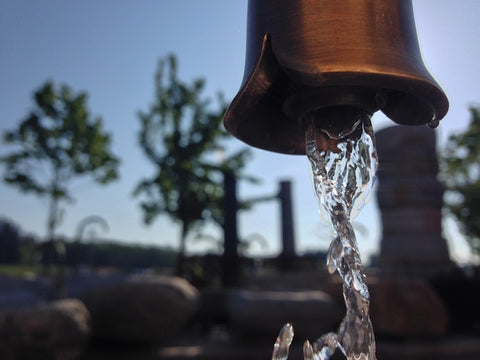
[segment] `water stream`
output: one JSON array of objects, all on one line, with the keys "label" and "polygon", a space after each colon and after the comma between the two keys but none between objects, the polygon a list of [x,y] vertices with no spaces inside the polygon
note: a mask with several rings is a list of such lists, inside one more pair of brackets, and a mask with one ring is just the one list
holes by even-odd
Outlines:
[{"label": "water stream", "polygon": [[[314,189],[321,213],[332,225],[335,236],[329,247],[327,265],[330,273],[338,272],[343,281],[343,292],[346,308],[346,314],[336,333],[325,334],[312,344],[306,341],[303,348],[305,360],[328,360],[337,348],[350,360],[376,360],[374,334],[369,315],[369,293],[352,222],[366,201],[373,185],[377,163],[373,129],[369,115],[363,114],[354,119],[353,124],[345,128],[322,129],[314,116],[306,119],[306,152],[311,165]],[[289,347],[293,337],[293,327],[289,323],[282,328],[274,347],[272,360],[287,360]]]}]

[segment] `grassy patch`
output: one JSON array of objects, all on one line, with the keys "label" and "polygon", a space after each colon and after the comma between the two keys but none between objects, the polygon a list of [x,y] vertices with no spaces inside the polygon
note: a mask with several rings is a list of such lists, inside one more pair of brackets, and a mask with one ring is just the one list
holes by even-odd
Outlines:
[{"label": "grassy patch", "polygon": [[5,264],[0,264],[0,275],[21,276],[33,275],[38,273],[40,269],[38,266],[17,265]]}]

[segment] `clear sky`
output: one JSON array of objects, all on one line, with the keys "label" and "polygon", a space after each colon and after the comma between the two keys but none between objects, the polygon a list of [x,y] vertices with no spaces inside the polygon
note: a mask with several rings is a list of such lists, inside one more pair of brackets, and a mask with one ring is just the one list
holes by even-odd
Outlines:
[{"label": "clear sky", "polygon": [[[217,91],[223,91],[227,99],[233,98],[239,87],[243,75],[245,48],[247,0],[151,0],[133,1],[93,0],[71,1],[60,0],[30,1],[0,0],[0,131],[13,128],[28,112],[32,105],[31,93],[48,79],[71,86],[76,92],[85,91],[89,94],[89,106],[93,114],[102,116],[105,128],[113,134],[113,150],[122,160],[120,181],[103,188],[86,181],[76,184],[76,203],[65,205],[65,218],[58,232],[73,237],[77,225],[84,217],[95,214],[103,217],[111,228],[104,236],[131,242],[177,246],[179,230],[167,217],[159,218],[151,227],[145,227],[136,201],[131,195],[134,186],[141,178],[152,173],[153,169],[142,153],[137,141],[139,126],[137,112],[147,109],[153,98],[153,77],[158,59],[171,52],[178,56],[180,77],[187,82],[200,76],[208,80],[205,95],[213,99]],[[464,130],[468,123],[467,105],[480,100],[480,0],[413,0],[418,34],[426,64],[445,89],[450,99],[450,111],[437,131],[440,149],[451,132]],[[254,149],[254,156],[246,170],[263,178],[261,186],[240,185],[239,198],[245,198],[277,192],[279,180],[292,179],[293,187],[297,248],[301,251],[327,248],[329,241],[328,233],[321,226],[311,184],[308,164],[304,157],[281,155]],[[47,201],[31,195],[25,195],[1,183],[0,188],[0,215],[15,221],[24,231],[43,236],[45,231]],[[257,233],[268,240],[268,253],[277,253],[280,243],[279,205],[273,202],[257,206],[253,212],[239,215],[240,235],[246,237]],[[359,244],[365,256],[377,249],[381,230],[374,197],[356,220],[367,230],[359,233]],[[464,259],[464,242],[455,235],[449,235],[449,242],[456,244],[453,255]],[[374,121],[377,129],[393,123],[376,114]],[[188,249],[213,248],[210,244],[189,242]],[[219,229],[209,228],[213,235],[221,237]],[[5,146],[0,144],[0,155],[6,152]],[[457,234],[449,228],[448,234]],[[252,251],[261,249],[255,245]]]}]

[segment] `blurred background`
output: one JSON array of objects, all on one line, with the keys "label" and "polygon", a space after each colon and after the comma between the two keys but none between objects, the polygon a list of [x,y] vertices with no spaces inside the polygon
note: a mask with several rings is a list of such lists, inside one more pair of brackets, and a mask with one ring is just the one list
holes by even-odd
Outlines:
[{"label": "blurred background", "polygon": [[[90,2],[77,3],[50,1],[43,3],[1,1],[1,44],[1,131],[13,129],[33,106],[32,93],[48,80],[70,86],[74,91],[88,93],[88,106],[93,115],[102,117],[105,130],[112,134],[112,152],[121,159],[118,180],[105,187],[96,186],[87,179],[80,179],[75,185],[75,203],[65,205],[65,214],[57,232],[67,237],[73,236],[77,225],[84,217],[94,214],[104,217],[109,226],[108,238],[133,243],[177,247],[180,229],[166,217],[159,217],[150,227],[143,224],[138,204],[132,196],[133,189],[140,179],[153,173],[154,169],[143,154],[138,142],[140,123],[137,113],[148,109],[154,97],[154,76],[159,58],[171,53],[177,56],[179,77],[188,82],[196,78],[204,78],[206,82],[204,96],[211,98],[214,109],[217,92],[223,92],[226,100],[231,100],[238,90],[243,76],[246,29],[246,0],[229,3],[220,1],[144,2],[140,5]],[[470,117],[467,106],[477,101],[480,84],[479,48],[475,45],[480,29],[477,19],[479,4],[475,1],[418,1],[413,2],[419,40],[426,64],[446,91],[450,101],[450,111],[437,130],[439,152],[441,152],[449,135],[465,130]],[[317,205],[313,196],[307,160],[303,157],[288,156],[253,149],[245,171],[262,179],[261,185],[240,183],[239,198],[248,198],[275,192],[281,179],[293,180],[297,246],[299,251],[325,249],[330,241],[319,221]],[[0,213],[16,222],[24,231],[41,237],[46,235],[46,202],[1,184]],[[276,203],[264,203],[240,216],[240,233],[244,236],[258,234],[267,240],[267,247],[252,245],[250,252],[274,254],[280,250]],[[367,229],[358,236],[364,260],[378,249],[380,229],[375,199],[371,200],[356,220]],[[471,260],[467,247],[452,222],[447,221],[447,237],[454,258],[463,262]],[[212,251],[212,243],[188,241],[187,250],[191,252]],[[393,124],[378,113],[373,120],[377,129]],[[233,138],[227,145],[235,149],[244,145]],[[219,229],[207,229],[213,236],[220,237]],[[7,149],[3,144],[0,153],[6,155]]]},{"label": "blurred background", "polygon": [[[39,192],[26,192],[7,182],[0,183],[0,214],[4,239],[17,238],[22,247],[16,254],[16,262],[28,266],[40,264],[38,246],[54,236],[62,241],[68,265],[104,265],[103,271],[144,271],[153,267],[171,275],[181,243],[183,222],[165,214],[155,214],[152,218],[141,202],[152,193],[136,191],[142,182],[156,176],[158,169],[145,147],[145,140],[155,136],[145,125],[145,120],[158,99],[158,71],[162,68],[167,82],[170,60],[176,58],[176,75],[180,83],[194,86],[196,80],[202,79],[205,86],[198,88],[199,99],[206,102],[204,110],[212,118],[219,118],[240,87],[243,76],[246,36],[247,1],[195,0],[124,2],[86,0],[81,2],[53,0],[40,2],[0,0],[0,132],[2,136],[16,129],[36,109],[35,94],[52,84],[51,91],[60,93],[61,85],[67,85],[71,95],[87,94],[84,104],[92,119],[101,118],[101,132],[108,135],[107,145],[115,175],[101,180],[88,172],[72,178],[68,186],[72,201],[60,201],[56,210],[62,216],[51,226],[49,197],[38,196]],[[277,198],[281,181],[290,181],[296,253],[323,261],[333,235],[329,226],[321,222],[311,182],[307,157],[283,155],[251,148],[238,171],[248,179],[238,178],[237,198],[250,208],[238,213],[238,232],[242,245],[240,253],[250,259],[249,267],[253,269],[263,260],[277,257],[282,252],[280,203]],[[469,109],[478,105],[480,94],[480,22],[480,3],[475,0],[413,0],[419,42],[425,63],[445,90],[450,102],[450,110],[436,131],[436,149],[440,163],[440,177],[446,186],[453,175],[446,159],[452,156],[450,136],[467,132],[474,114]],[[383,228],[375,192],[354,222],[363,262],[377,266]],[[201,227],[185,233],[185,252],[196,262],[201,255],[221,255],[223,251],[223,231],[212,210],[200,221]],[[443,233],[452,260],[462,266],[478,265],[478,250],[469,239],[476,236],[461,231],[453,211],[444,210],[442,219]],[[221,146],[207,155],[208,161],[221,167],[228,159],[246,148],[239,140],[221,135]],[[380,130],[394,124],[378,112],[373,119],[375,129]],[[4,158],[20,147],[5,141],[0,144],[0,157]],[[83,245],[82,260],[74,260],[75,246],[81,238]],[[195,278],[191,270],[189,280],[201,286],[202,276]],[[36,174],[47,182],[50,174]],[[164,145],[159,137],[159,154]],[[1,166],[2,175],[6,175],[6,166]],[[4,249],[13,242],[5,240]],[[18,270],[6,267],[6,273]],[[11,258],[2,262],[11,263]]]}]

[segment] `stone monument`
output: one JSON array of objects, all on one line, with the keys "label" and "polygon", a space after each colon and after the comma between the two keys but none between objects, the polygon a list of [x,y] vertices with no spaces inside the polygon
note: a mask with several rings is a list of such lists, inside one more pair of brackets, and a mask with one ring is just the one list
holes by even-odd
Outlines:
[{"label": "stone monument", "polygon": [[410,127],[393,126],[378,131],[376,135],[377,152],[379,157],[377,199],[381,214],[383,228],[379,260],[379,265],[383,275],[402,275],[426,278],[450,267],[451,263],[446,242],[442,236],[442,225],[443,187],[437,178],[438,172],[438,162],[436,154],[436,138],[435,131],[429,128],[420,126]]}]

